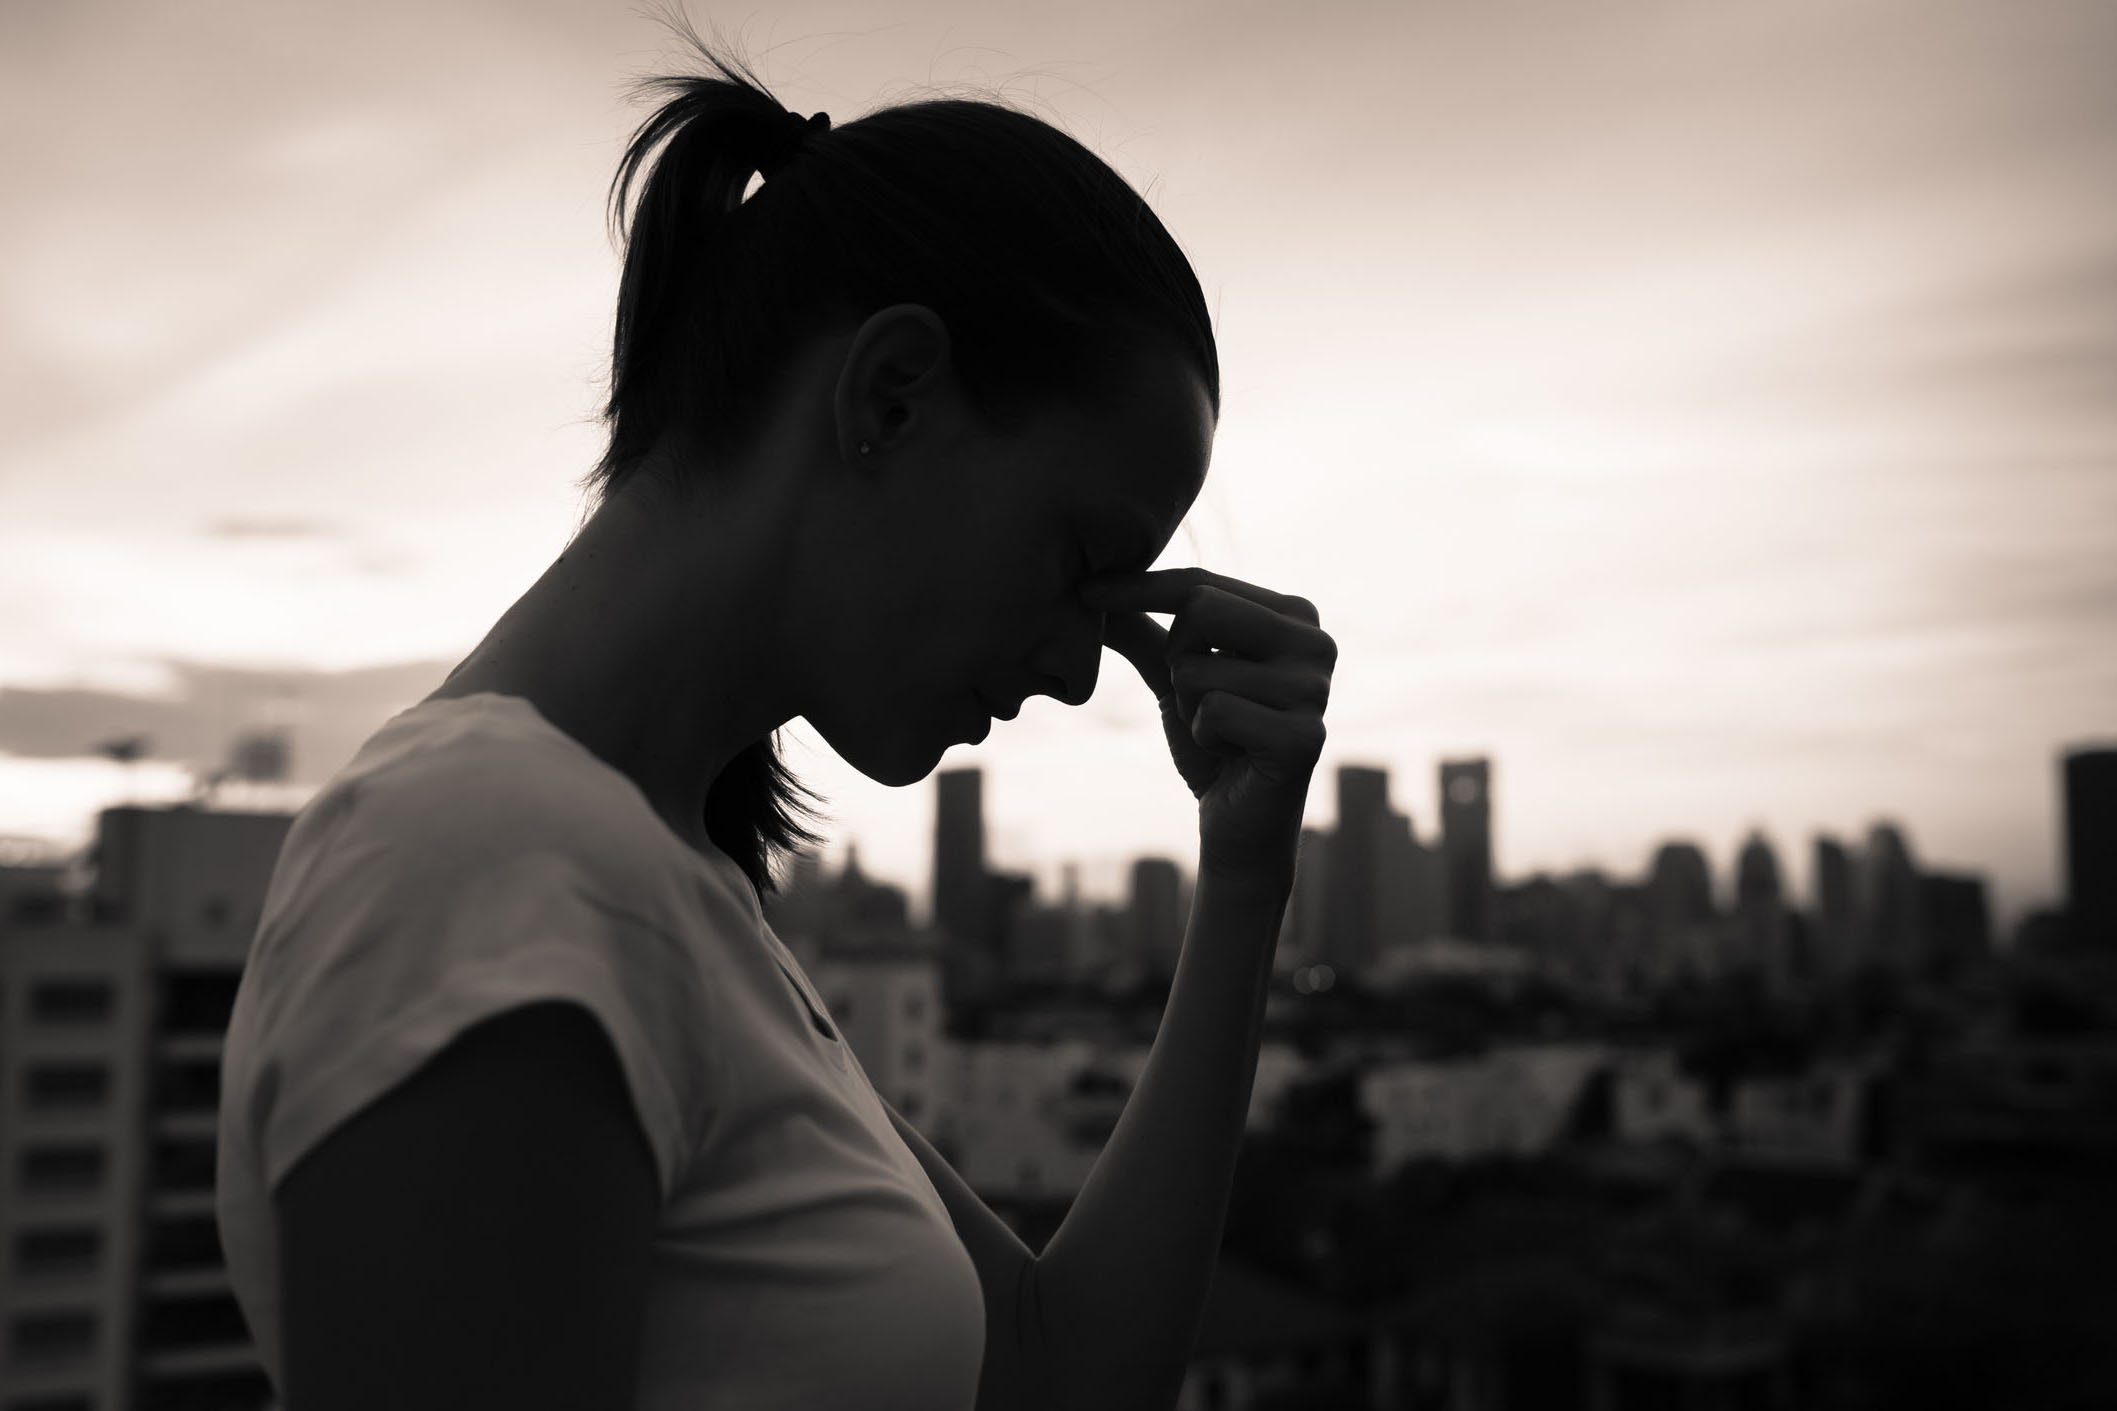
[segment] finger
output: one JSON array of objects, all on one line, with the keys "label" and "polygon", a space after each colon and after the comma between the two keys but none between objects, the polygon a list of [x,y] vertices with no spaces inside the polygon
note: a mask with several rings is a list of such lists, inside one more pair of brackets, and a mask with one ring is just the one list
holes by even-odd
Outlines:
[{"label": "finger", "polygon": [[1083,581],[1078,592],[1084,605],[1101,612],[1140,611],[1173,614],[1179,612],[1190,589],[1201,587],[1214,588],[1311,624],[1319,621],[1313,603],[1296,596],[1279,594],[1241,580],[1194,567],[1134,573],[1108,574]]},{"label": "finger", "polygon": [[1193,738],[1203,747],[1219,754],[1245,757],[1263,777],[1282,783],[1305,779],[1311,774],[1327,735],[1321,718],[1305,712],[1279,710],[1221,691],[1206,693],[1191,724]]},{"label": "finger", "polygon": [[1186,654],[1175,656],[1169,672],[1183,717],[1188,721],[1201,698],[1211,691],[1223,691],[1274,709],[1311,711],[1320,715],[1329,702],[1330,674],[1315,669],[1254,662],[1233,657]]},{"label": "finger", "polygon": [[1172,622],[1171,651],[1228,651],[1259,662],[1283,658],[1320,662],[1326,669],[1335,663],[1335,643],[1321,627],[1206,584],[1191,589]]},{"label": "finger", "polygon": [[1158,700],[1171,697],[1173,690],[1168,662],[1170,633],[1143,613],[1130,612],[1108,614],[1104,628],[1104,642],[1129,660]]}]

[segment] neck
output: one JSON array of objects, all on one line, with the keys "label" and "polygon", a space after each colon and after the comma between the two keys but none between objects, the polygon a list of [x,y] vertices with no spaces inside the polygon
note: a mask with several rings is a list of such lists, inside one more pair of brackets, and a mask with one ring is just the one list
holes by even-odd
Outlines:
[{"label": "neck", "polygon": [[631,779],[675,834],[696,848],[704,842],[703,807],[710,785],[734,756],[800,714],[799,685],[778,619],[786,586],[779,517],[771,500],[731,496],[682,504],[630,488],[612,496],[434,694],[434,698],[490,691],[524,697],[551,723]]}]

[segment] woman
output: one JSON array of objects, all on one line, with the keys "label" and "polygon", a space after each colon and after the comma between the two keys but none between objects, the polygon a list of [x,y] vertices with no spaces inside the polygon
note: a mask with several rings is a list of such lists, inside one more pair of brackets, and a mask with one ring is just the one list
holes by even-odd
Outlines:
[{"label": "woman", "polygon": [[[1308,603],[1199,570],[1148,572],[1201,488],[1218,413],[1217,356],[1197,279],[1153,213],[1104,163],[1052,127],[1000,106],[962,101],[904,104],[838,128],[788,112],[745,69],[701,46],[716,73],[661,81],[669,99],[636,133],[612,190],[615,212],[641,184],[627,239],[597,508],[564,552],[430,698],[392,718],[299,815],[278,862],[227,1038],[218,1215],[233,1280],[269,1372],[292,1411],[385,1407],[959,1408],[1168,1406],[1179,1387],[1214,1263],[1335,650]],[[1105,644],[1124,654],[1159,699],[1175,766],[1201,807],[1195,907],[1160,1034],[1136,1092],[1061,1230],[1034,1256],[873,1088],[760,910],[775,853],[807,838],[774,732],[799,715],[866,776],[906,786],[1035,694],[1088,701]]]}]

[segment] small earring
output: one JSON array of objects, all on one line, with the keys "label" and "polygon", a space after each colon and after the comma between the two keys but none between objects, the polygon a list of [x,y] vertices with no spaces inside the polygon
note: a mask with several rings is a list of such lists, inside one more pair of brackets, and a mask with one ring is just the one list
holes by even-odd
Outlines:
[{"label": "small earring", "polygon": [[858,449],[860,455],[868,455],[871,450],[870,442],[862,440],[859,445]]}]

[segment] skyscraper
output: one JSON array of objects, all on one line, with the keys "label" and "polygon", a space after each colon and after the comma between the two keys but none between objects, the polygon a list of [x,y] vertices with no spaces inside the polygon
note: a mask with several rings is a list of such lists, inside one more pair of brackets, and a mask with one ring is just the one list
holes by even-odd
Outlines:
[{"label": "skyscraper", "polygon": [[2067,920],[2073,944],[2117,954],[2117,748],[2069,750],[2063,763],[2065,824]]},{"label": "skyscraper", "polygon": [[1373,964],[1378,946],[1377,932],[1381,904],[1380,873],[1389,809],[1387,770],[1346,764],[1337,770],[1337,823],[1333,840],[1321,959],[1341,974],[1357,974]]},{"label": "skyscraper", "polygon": [[1788,920],[1775,853],[1761,833],[1752,833],[1739,853],[1737,867],[1735,924],[1731,934],[1735,942],[1734,966],[1757,974],[1769,992],[1782,992],[1792,978],[1788,952]]},{"label": "skyscraper", "polygon": [[1408,816],[1392,810],[1385,817],[1379,861],[1377,943],[1379,949],[1423,942],[1447,932],[1445,875],[1439,850],[1419,843]]},{"label": "skyscraper", "polygon": [[1813,950],[1812,961],[1816,979],[1832,982],[1849,974],[1860,964],[1856,871],[1853,855],[1832,835],[1818,833],[1814,840]]},{"label": "skyscraper", "polygon": [[965,1009],[989,996],[1003,968],[991,922],[991,888],[986,870],[982,808],[982,772],[975,767],[937,772],[932,891],[932,921],[941,938],[943,1003],[953,1027]]},{"label": "skyscraper", "polygon": [[984,939],[986,862],[982,816],[982,771],[976,768],[941,771],[936,774],[936,809],[932,872],[933,924],[957,944],[972,944]]},{"label": "skyscraper", "polygon": [[1719,936],[1709,861],[1701,848],[1685,840],[1661,844],[1654,856],[1646,889],[1648,936],[1644,963],[1650,983],[1664,983],[1682,973],[1707,978],[1717,968],[1716,942]]},{"label": "skyscraper", "polygon": [[1930,944],[1927,972],[1933,979],[1950,980],[1989,956],[1991,947],[1991,924],[1984,880],[1977,875],[1932,871],[1919,877],[1920,907]]},{"label": "skyscraper", "polygon": [[1173,976],[1182,943],[1183,918],[1181,896],[1181,877],[1177,864],[1169,859],[1146,857],[1135,859],[1131,870],[1129,912],[1136,959],[1150,975]]},{"label": "skyscraper", "polygon": [[1924,972],[1930,960],[1918,885],[1918,871],[1907,840],[1895,825],[1884,822],[1871,827],[1858,871],[1863,961],[1900,976]]},{"label": "skyscraper", "polygon": [[1494,869],[1491,842],[1490,763],[1484,758],[1442,762],[1439,768],[1442,845],[1448,902],[1448,931],[1457,938],[1485,942],[1495,941]]}]

